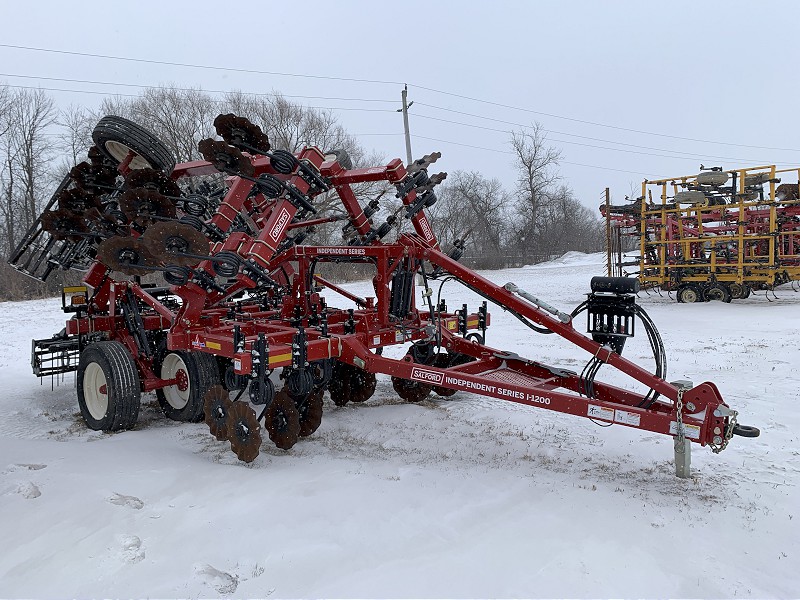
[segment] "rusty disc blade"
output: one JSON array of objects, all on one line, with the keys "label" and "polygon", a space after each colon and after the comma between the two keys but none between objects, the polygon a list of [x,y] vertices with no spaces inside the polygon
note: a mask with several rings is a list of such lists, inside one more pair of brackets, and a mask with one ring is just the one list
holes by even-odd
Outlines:
[{"label": "rusty disc blade", "polygon": [[129,236],[115,236],[102,241],[97,247],[97,259],[111,269],[130,275],[145,275],[152,272],[151,266],[155,263],[151,254],[139,240]]},{"label": "rusty disc blade", "polygon": [[183,266],[194,266],[202,260],[190,255],[207,256],[209,245],[208,239],[201,233],[188,224],[176,222],[162,221],[153,224],[146,229],[141,239],[156,259],[166,264],[171,264]]},{"label": "rusty disc blade", "polygon": [[244,156],[240,150],[222,141],[216,141],[210,138],[201,141],[198,145],[198,149],[204,159],[210,163],[219,171],[234,175],[253,176],[254,172],[254,167],[248,158]]},{"label": "rusty disc blade", "polygon": [[401,398],[409,402],[419,402],[425,399],[431,393],[433,386],[415,381],[392,376],[392,383],[395,390]]},{"label": "rusty disc blade", "polygon": [[119,200],[120,208],[128,219],[144,225],[152,222],[154,217],[176,219],[176,208],[174,203],[158,191],[144,188],[130,189],[123,193]]},{"label": "rusty disc blade", "polygon": [[221,385],[215,385],[204,395],[204,409],[205,421],[209,428],[212,435],[219,441],[227,440],[229,436],[227,424],[227,420],[230,409],[233,403],[230,399],[228,391]]},{"label": "rusty disc blade", "polygon": [[41,215],[40,220],[43,230],[48,232],[55,240],[65,240],[78,241],[84,238],[81,234],[89,232],[88,226],[82,216],[64,209],[60,209],[53,211],[46,211]]},{"label": "rusty disc blade", "polygon": [[300,415],[294,403],[284,388],[278,392],[265,413],[265,426],[270,438],[278,448],[288,450],[298,441],[300,429]]},{"label": "rusty disc blade", "polygon": [[178,197],[182,195],[180,187],[168,176],[164,172],[160,170],[149,168],[131,170],[125,177],[125,186],[129,189],[142,188],[155,191],[165,196]]},{"label": "rusty disc blade", "polygon": [[309,436],[317,430],[321,423],[323,412],[323,389],[316,389],[303,399],[296,402],[297,407],[299,414],[299,420],[300,424],[299,435],[301,437]]},{"label": "rusty disc blade", "polygon": [[377,382],[375,374],[366,371],[355,366],[351,366],[351,373],[350,377],[351,381],[351,394],[350,401],[358,403],[362,403],[371,398],[375,391]]},{"label": "rusty disc blade", "polygon": [[58,197],[58,205],[59,209],[71,212],[77,214],[82,214],[94,208],[100,208],[102,205],[98,197],[91,192],[80,188],[73,188],[63,191]]},{"label": "rusty disc blade", "polygon": [[248,463],[253,461],[259,454],[261,442],[260,427],[257,417],[252,408],[244,402],[233,402],[228,412],[226,424],[231,448],[240,460]]},{"label": "rusty disc blade", "polygon": [[344,406],[349,402],[351,394],[351,382],[348,369],[349,365],[337,361],[334,363],[332,376],[328,386],[328,390],[332,401],[338,406]]},{"label": "rusty disc blade", "polygon": [[227,143],[233,146],[239,146],[243,144],[259,150],[264,153],[270,150],[270,144],[267,135],[262,131],[260,127],[254,124],[244,117],[240,117],[230,113],[218,115],[214,121],[214,125],[218,135],[224,139]]},{"label": "rusty disc blade", "polygon": [[77,186],[84,189],[99,188],[97,187],[105,188],[114,186],[118,174],[117,170],[110,166],[102,163],[91,163],[85,161],[80,163],[71,169],[69,175]]},{"label": "rusty disc blade", "polygon": [[[440,368],[447,368],[455,365],[454,361],[455,357],[445,352],[438,352],[431,364],[432,366]],[[433,391],[438,395],[442,397],[449,397],[455,394],[457,390],[447,388],[439,386],[434,386]]]}]

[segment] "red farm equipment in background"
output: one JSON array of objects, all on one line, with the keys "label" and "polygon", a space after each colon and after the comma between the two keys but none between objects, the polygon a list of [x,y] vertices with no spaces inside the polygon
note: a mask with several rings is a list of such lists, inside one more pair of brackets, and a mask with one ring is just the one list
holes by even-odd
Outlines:
[{"label": "red farm equipment in background", "polygon": [[[448,253],[442,252],[424,210],[436,202],[435,186],[447,175],[427,173],[438,152],[404,166],[398,158],[381,167],[353,168],[345,152],[306,148],[296,154],[272,148],[263,130],[241,117],[222,114],[213,122],[222,141],[207,139],[198,146],[205,160],[175,165],[168,149],[148,131],[120,117],[107,116],[96,126],[88,160],[72,169],[9,262],[19,270],[42,281],[56,269],[84,269],[84,285],[65,288],[63,307],[72,314],[61,334],[33,342],[33,370],[39,377],[76,370],[80,411],[90,429],[113,431],[135,426],[142,392],[155,391],[166,417],[180,421],[206,421],[216,439],[229,441],[239,459],[252,462],[260,451],[262,424],[273,444],[286,450],[320,426],[325,391],[336,405],[368,400],[376,389],[376,374],[388,374],[398,395],[415,403],[434,393],[444,397],[463,391],[672,436],[678,476],[689,476],[690,441],[721,451],[735,435],[757,437],[758,429],[741,425],[713,383],[667,382],[663,345],[653,323],[635,300],[638,281],[621,278],[594,278],[587,300],[568,315],[511,283],[500,286],[457,262],[465,245],[458,241]],[[559,334],[589,355],[581,374],[487,346],[486,333],[491,321],[486,301],[499,305],[535,332]],[[374,297],[360,298],[318,274],[323,263],[360,263],[371,268]],[[448,309],[445,300],[432,300],[431,280],[454,279],[487,300],[476,309]],[[623,358],[621,351],[639,319],[652,343],[657,365],[655,374]],[[358,198],[353,186],[373,182],[394,190],[399,203],[393,210]],[[597,381],[595,375],[603,363],[620,370],[650,390],[644,395]],[[333,247],[303,244],[311,228],[343,221],[344,244]],[[348,298],[357,308],[336,309],[320,294],[325,289]],[[411,344],[402,360],[382,356],[383,347]],[[588,313],[588,336],[574,328],[575,316]],[[142,276],[159,275],[163,284],[142,284]]]}]

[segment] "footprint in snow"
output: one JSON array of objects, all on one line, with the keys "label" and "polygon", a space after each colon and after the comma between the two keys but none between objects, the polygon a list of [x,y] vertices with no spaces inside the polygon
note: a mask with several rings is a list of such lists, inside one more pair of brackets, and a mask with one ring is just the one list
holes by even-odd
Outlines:
[{"label": "footprint in snow", "polygon": [[239,581],[239,577],[223,571],[219,570],[207,564],[195,567],[195,574],[199,576],[207,585],[211,585],[220,595],[232,594],[236,591]]},{"label": "footprint in snow", "polygon": [[130,496],[114,493],[114,495],[107,499],[109,503],[120,506],[126,506],[133,509],[138,510],[142,509],[144,505],[144,502],[135,496]]},{"label": "footprint in snow", "polygon": [[24,482],[18,486],[16,491],[26,499],[34,499],[40,497],[41,495],[40,489],[34,483],[30,482]]},{"label": "footprint in snow", "polygon": [[48,466],[45,464],[33,464],[20,463],[9,465],[3,474],[7,474],[15,472],[24,471],[34,471],[43,469]]},{"label": "footprint in snow", "polygon": [[117,540],[121,548],[122,558],[127,562],[133,564],[139,562],[145,558],[145,552],[140,537],[133,535],[118,535]]}]

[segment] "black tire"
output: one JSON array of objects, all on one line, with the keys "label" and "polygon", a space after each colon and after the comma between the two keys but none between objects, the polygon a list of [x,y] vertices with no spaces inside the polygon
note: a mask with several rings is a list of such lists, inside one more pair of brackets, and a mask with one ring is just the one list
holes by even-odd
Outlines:
[{"label": "black tire", "polygon": [[325,154],[330,155],[335,155],[336,159],[343,168],[350,171],[353,167],[353,163],[351,158],[346,150],[342,149],[332,149]]},{"label": "black tire", "polygon": [[220,376],[217,361],[213,355],[201,352],[174,351],[166,353],[160,363],[156,365],[156,375],[166,379],[178,378],[183,380],[178,383],[156,390],[156,396],[164,414],[172,420],[184,422],[198,422],[204,419],[204,399],[207,392],[215,385],[220,385]]},{"label": "black tire", "polygon": [[139,375],[133,358],[124,345],[115,341],[105,341],[91,344],[81,351],[77,373],[77,393],[80,410],[84,420],[91,430],[114,431],[129,429],[135,425],[138,417],[141,399],[141,384]]},{"label": "black tire", "polygon": [[116,164],[120,163],[126,158],[129,149],[138,155],[130,164],[130,169],[151,168],[161,170],[168,174],[174,169],[176,162],[172,153],[157,137],[146,129],[128,120],[118,116],[108,115],[101,119],[93,131],[92,138],[100,152]]},{"label": "black tire", "polygon": [[684,284],[679,287],[677,291],[677,299],[679,303],[691,303],[703,301],[703,297],[698,286],[691,284]]},{"label": "black tire", "polygon": [[732,299],[741,299],[744,297],[744,293],[745,285],[733,282],[728,284],[728,288],[729,288]]},{"label": "black tire", "polygon": [[704,296],[707,301],[719,301],[727,303],[731,303],[731,293],[729,289],[726,285],[719,283],[714,283],[705,288],[704,292]]}]

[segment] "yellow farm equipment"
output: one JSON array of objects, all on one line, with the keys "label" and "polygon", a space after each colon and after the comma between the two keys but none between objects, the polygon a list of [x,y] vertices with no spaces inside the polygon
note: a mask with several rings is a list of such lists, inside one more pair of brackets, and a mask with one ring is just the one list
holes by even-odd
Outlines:
[{"label": "yellow farm equipment", "polygon": [[[797,182],[800,177],[800,168],[778,169],[773,165],[723,171],[720,167],[706,169],[701,164],[701,173],[694,175],[643,181],[641,197],[624,205],[613,206],[608,202],[600,208],[606,219],[609,254],[609,275],[636,275],[644,289],[658,288],[675,293],[679,302],[718,300],[727,302],[748,297],[753,290],[772,290],[779,285],[800,281],[800,190]],[[637,247],[638,253],[630,257],[623,249]],[[780,182],[791,178],[791,183]]]}]

